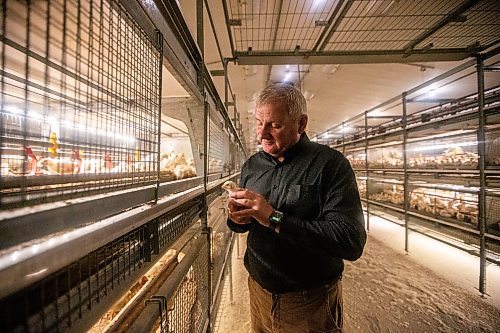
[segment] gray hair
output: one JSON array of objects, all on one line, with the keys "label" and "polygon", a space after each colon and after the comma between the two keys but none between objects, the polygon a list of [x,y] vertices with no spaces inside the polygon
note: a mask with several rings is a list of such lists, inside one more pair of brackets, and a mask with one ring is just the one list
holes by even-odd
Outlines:
[{"label": "gray hair", "polygon": [[298,89],[287,83],[275,83],[266,87],[260,94],[255,105],[257,106],[276,103],[283,106],[287,109],[289,117],[293,120],[298,120],[301,115],[307,115],[307,106],[306,101],[302,93]]}]

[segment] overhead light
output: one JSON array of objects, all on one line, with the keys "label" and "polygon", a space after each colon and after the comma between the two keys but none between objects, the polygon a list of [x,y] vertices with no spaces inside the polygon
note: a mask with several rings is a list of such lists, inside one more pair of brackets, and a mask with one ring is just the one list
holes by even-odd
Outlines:
[{"label": "overhead light", "polygon": [[347,132],[353,129],[351,128],[353,127],[351,127],[347,125],[342,125],[342,127],[341,131],[343,132]]},{"label": "overhead light", "polygon": [[314,0],[314,1],[311,7],[311,11],[316,11],[320,6],[320,5],[324,4],[325,0]]},{"label": "overhead light", "polygon": [[471,141],[469,142],[464,142],[449,144],[441,144],[428,146],[424,146],[406,150],[409,151],[422,151],[433,150],[440,149],[438,150],[456,147],[460,147],[477,146],[478,142],[476,141]]},{"label": "overhead light", "polygon": [[323,65],[322,72],[328,74],[332,74],[336,72],[339,69],[340,65],[338,64],[328,64],[324,66]]},{"label": "overhead light", "polygon": [[443,91],[443,86],[438,86],[438,84],[436,83],[432,83],[432,84],[423,88],[423,95],[419,98],[415,100],[417,100],[421,101],[426,99],[435,97],[439,90],[440,93],[444,92]]},{"label": "overhead light", "polygon": [[373,116],[380,115],[381,110],[377,108],[378,109],[375,109],[367,113],[369,114],[366,115],[370,116]]},{"label": "overhead light", "polygon": [[19,108],[15,106],[5,106],[4,109],[6,111],[13,114],[22,114],[23,112],[24,111]]}]

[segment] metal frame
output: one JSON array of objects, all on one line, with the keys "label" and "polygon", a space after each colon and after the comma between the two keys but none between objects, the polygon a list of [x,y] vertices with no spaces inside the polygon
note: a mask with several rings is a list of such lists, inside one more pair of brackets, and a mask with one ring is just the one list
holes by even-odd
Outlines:
[{"label": "metal frame", "polygon": [[[453,61],[465,59],[485,50],[499,43],[498,35],[500,28],[493,15],[488,15],[489,11],[495,11],[495,0],[481,1],[469,0],[464,2],[443,4],[434,2],[400,3],[392,1],[374,3],[358,0],[318,3],[307,2],[284,5],[281,0],[266,0],[258,5],[251,3],[224,0],[223,4],[232,55],[240,65],[262,64],[267,65],[290,64],[340,64],[443,61]],[[427,14],[433,12],[432,18]]]},{"label": "metal frame", "polygon": [[[397,174],[404,187],[404,197],[402,206],[371,200],[368,191],[363,201],[366,206],[368,219],[371,214],[378,214],[374,207],[379,207],[387,213],[403,217],[404,223],[400,223],[405,229],[405,250],[410,252],[409,232],[414,231],[428,233],[416,222],[429,226],[436,224],[455,236],[461,232],[468,242],[477,246],[477,254],[480,258],[478,291],[482,294],[486,294],[486,267],[488,261],[499,263],[500,249],[500,237],[487,227],[486,215],[489,209],[496,209],[491,198],[489,204],[494,207],[487,207],[487,192],[492,191],[490,197],[498,198],[498,182],[493,181],[499,174],[498,168],[486,168],[485,161],[486,151],[486,125],[491,126],[494,119],[499,119],[500,109],[498,105],[498,86],[490,86],[486,92],[484,80],[484,60],[497,61],[500,48],[496,48],[433,79],[407,91],[398,96],[359,114],[324,132],[338,133],[347,124],[352,125],[364,120],[364,129],[360,125],[353,134],[347,135],[342,131],[342,140],[331,147],[348,151],[359,151],[364,148],[366,152],[365,165],[362,169],[354,169],[366,172],[367,189],[371,179],[376,179],[381,172],[383,179],[395,179]],[[432,182],[426,187],[446,190],[444,186],[439,187],[439,178],[444,177],[440,184],[448,184],[454,173],[456,184],[476,187],[460,189],[460,193],[467,193],[477,197],[478,211],[478,222],[476,226],[450,221],[438,215],[428,216],[409,207],[411,187],[417,186],[418,181],[426,180]],[[476,169],[413,169],[408,167],[407,147],[409,143],[425,142],[425,140],[440,140],[436,136],[428,133],[440,128],[444,129],[442,136],[448,139],[452,137],[462,138],[466,132],[469,137],[477,134],[477,143],[478,164]],[[419,101],[408,97],[417,93],[433,83],[456,77],[460,78],[477,76],[477,92],[451,101],[446,100],[437,105],[411,113],[407,111],[409,103]],[[392,146],[397,138],[403,148],[403,167],[394,169],[375,169],[368,166],[368,149],[376,147]],[[402,114],[398,116],[370,116],[370,112],[377,109],[393,110],[397,105]],[[459,124],[474,123],[467,131],[444,136],[444,132],[458,128],[463,129]],[[461,245],[440,238],[435,235],[429,236],[457,247]],[[428,120],[419,117],[437,109]],[[382,121],[372,126],[368,121],[378,119]],[[495,246],[497,255],[493,257],[490,246]],[[471,252],[472,247],[465,244],[461,246]],[[419,173],[424,173],[428,176],[413,177]],[[411,138],[410,134],[421,133]]]},{"label": "metal frame", "polygon": [[[98,270],[97,275],[90,277],[88,286],[64,289],[48,307],[55,307],[55,313],[61,313],[62,317],[50,318],[52,326],[40,326],[43,330],[77,331],[87,328],[123,294],[127,291],[151,264],[148,260],[154,260],[169,247],[175,237],[201,217],[203,237],[198,237],[195,243],[202,244],[201,252],[193,251],[194,261],[203,264],[205,268],[198,274],[209,282],[202,287],[204,298],[197,331],[204,331],[210,328],[214,298],[211,289],[212,285],[218,285],[221,281],[211,281],[212,269],[210,244],[211,230],[207,213],[208,206],[220,192],[220,186],[224,181],[239,176],[234,171],[230,174],[216,173],[208,175],[209,121],[211,107],[224,124],[223,128],[230,137],[229,143],[235,145],[244,154],[244,142],[241,138],[238,127],[229,116],[215,89],[202,58],[203,47],[199,47],[194,42],[176,4],[172,2],[156,1],[139,1],[135,2],[116,0],[115,6],[123,6],[154,44],[183,85],[196,100],[204,105],[205,141],[203,156],[204,174],[200,177],[171,182],[163,182],[157,177],[151,184],[121,193],[115,192],[108,197],[102,195],[61,203],[42,211],[34,209],[17,210],[4,214],[3,227],[7,227],[10,234],[2,233],[2,237],[13,236],[1,244],[5,247],[2,256],[4,263],[14,256],[16,260],[1,267],[0,275],[5,282],[0,290],[0,306],[16,309],[10,300],[42,288],[41,295],[53,276],[71,276],[72,269],[84,258],[116,250],[121,254],[120,243],[123,238],[126,246],[131,234],[140,233],[132,248],[139,251],[129,264],[135,265],[132,272],[127,267],[126,256],[117,255],[105,260],[104,264],[110,263],[110,269]],[[168,281],[158,296],[150,301],[167,311],[166,300],[179,285],[177,279],[188,275],[192,258],[183,258],[180,268]],[[170,219],[170,214],[180,214],[183,218],[175,218],[168,223],[176,224],[171,234],[163,235],[162,219]],[[45,321],[44,310],[32,308],[29,304],[30,311],[40,311],[40,316],[34,319],[21,318],[21,326],[26,327],[37,324],[37,320]],[[82,288],[89,292],[88,303],[78,303]],[[57,297],[64,299],[68,309],[58,309]],[[230,241],[226,241],[223,253],[227,255]],[[35,221],[38,227],[36,233],[30,232]],[[7,312],[2,315],[2,322],[10,322],[6,318]],[[91,289],[102,283],[103,289]],[[14,324],[6,330],[19,328]],[[240,153],[235,159],[245,157]],[[82,309],[88,304],[91,309]],[[29,245],[24,241],[33,241]],[[23,317],[23,311],[17,311]]]}]

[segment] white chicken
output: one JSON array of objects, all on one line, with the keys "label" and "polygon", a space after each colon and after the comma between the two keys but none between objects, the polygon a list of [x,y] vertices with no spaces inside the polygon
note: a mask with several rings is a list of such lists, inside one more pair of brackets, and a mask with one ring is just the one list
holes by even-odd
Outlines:
[{"label": "white chicken", "polygon": [[174,175],[176,179],[181,179],[195,177],[196,175],[196,170],[194,164],[194,160],[191,158],[187,160],[184,153],[175,154],[166,152],[161,154],[160,165],[160,171],[165,173]]}]

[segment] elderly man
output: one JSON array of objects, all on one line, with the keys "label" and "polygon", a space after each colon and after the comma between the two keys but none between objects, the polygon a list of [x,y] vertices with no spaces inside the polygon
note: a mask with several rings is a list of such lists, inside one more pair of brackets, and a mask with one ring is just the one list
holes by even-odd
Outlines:
[{"label": "elderly man", "polygon": [[340,152],[309,140],[305,132],[308,119],[305,99],[299,90],[288,84],[276,83],[264,89],[258,99],[255,112],[257,135],[263,149],[249,158],[242,167],[239,189],[230,192],[228,227],[235,232],[249,232],[244,262],[249,274],[249,282],[252,329],[256,332],[342,332],[343,319],[341,279],[344,267],[343,259],[354,261],[361,256],[366,240],[363,214],[354,174],[347,160]]}]

